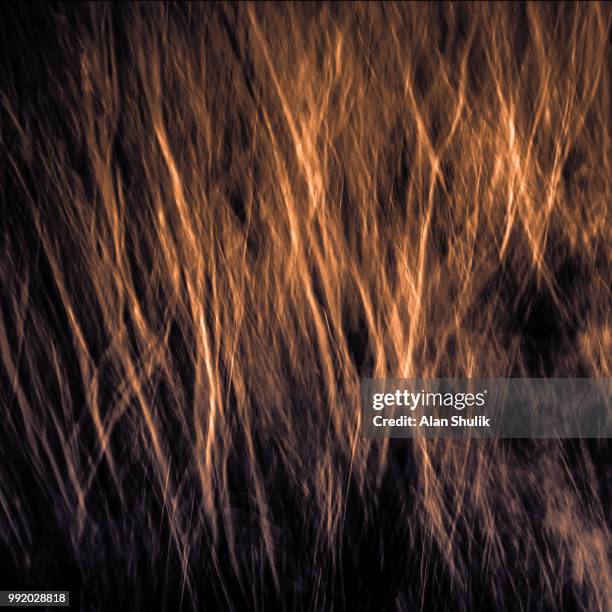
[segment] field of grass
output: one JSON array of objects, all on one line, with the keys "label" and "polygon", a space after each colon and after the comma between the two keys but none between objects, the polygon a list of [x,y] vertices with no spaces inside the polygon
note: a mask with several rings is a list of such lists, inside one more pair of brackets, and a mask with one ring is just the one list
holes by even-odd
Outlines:
[{"label": "field of grass", "polygon": [[1,588],[70,589],[74,610],[472,610],[609,610],[612,600],[609,443],[605,440],[367,440],[359,434],[360,377],[610,377],[612,346],[610,270],[612,177],[611,116],[611,5],[607,3],[454,3],[20,4],[0,9],[0,548]]}]

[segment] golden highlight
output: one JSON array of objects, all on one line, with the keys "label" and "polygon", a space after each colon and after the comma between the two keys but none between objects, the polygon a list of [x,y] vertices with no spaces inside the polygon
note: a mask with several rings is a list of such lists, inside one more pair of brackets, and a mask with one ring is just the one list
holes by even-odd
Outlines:
[{"label": "golden highlight", "polygon": [[70,589],[79,609],[562,609],[608,610],[612,599],[609,520],[610,478],[607,441],[365,440],[359,430],[359,377],[610,377],[610,202],[612,194],[610,69],[612,12],[608,3],[451,3],[63,4],[3,9],[5,59],[0,77],[1,282],[0,339],[0,560],[14,586]]}]

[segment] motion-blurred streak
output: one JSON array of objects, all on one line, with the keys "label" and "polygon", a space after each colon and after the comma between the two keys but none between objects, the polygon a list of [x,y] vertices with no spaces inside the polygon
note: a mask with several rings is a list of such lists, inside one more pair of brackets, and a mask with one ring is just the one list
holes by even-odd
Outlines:
[{"label": "motion-blurred streak", "polygon": [[449,3],[40,4],[3,7],[0,81],[0,558],[3,588],[69,589],[78,609],[412,610],[417,609],[611,609],[610,472],[607,441],[364,440],[359,433],[360,377],[610,377],[610,203],[612,192],[610,69],[612,12],[608,3]]}]

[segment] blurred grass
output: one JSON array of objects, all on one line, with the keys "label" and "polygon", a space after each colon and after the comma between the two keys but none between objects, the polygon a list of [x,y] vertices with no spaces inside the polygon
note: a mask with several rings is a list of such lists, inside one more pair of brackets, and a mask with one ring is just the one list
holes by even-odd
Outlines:
[{"label": "blurred grass", "polygon": [[384,609],[500,607],[504,609],[608,609],[611,596],[607,444],[572,442],[372,442],[359,437],[359,377],[610,376],[610,4],[553,4],[118,4],[96,3],[6,9],[0,94],[2,181],[0,382],[3,429],[0,435],[0,537],[6,549],[1,562],[36,589],[70,574],[86,608],[130,607],[205,608],[214,600],[223,608]]}]

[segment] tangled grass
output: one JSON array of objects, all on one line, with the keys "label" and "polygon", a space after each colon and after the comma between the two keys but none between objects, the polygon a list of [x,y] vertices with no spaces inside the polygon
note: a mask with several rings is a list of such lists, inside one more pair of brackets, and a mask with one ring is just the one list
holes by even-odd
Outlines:
[{"label": "tangled grass", "polygon": [[61,4],[2,8],[4,58],[0,78],[0,307],[0,558],[8,588],[70,588],[77,609],[297,609],[609,609],[612,596],[610,557],[610,474],[607,441],[368,440],[359,436],[359,377],[610,377],[610,203],[611,195],[610,4],[449,4]]}]

